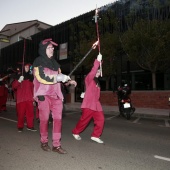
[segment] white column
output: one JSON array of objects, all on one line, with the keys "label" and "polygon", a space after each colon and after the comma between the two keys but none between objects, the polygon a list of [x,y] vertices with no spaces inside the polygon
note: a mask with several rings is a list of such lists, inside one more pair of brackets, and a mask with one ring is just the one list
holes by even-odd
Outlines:
[{"label": "white column", "polygon": [[[71,96],[71,103],[75,103],[75,86],[73,85],[71,85],[69,89]],[[75,76],[73,74],[71,77],[72,80],[75,80]]]}]

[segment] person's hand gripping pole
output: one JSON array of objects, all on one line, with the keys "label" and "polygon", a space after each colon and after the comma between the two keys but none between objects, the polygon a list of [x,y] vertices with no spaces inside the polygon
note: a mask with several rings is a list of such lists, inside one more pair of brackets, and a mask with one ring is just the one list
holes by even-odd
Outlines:
[{"label": "person's hand gripping pole", "polygon": [[97,57],[97,59],[100,63],[100,67],[101,75],[102,78],[102,63],[101,65],[102,61],[102,56],[100,52],[99,53]]}]

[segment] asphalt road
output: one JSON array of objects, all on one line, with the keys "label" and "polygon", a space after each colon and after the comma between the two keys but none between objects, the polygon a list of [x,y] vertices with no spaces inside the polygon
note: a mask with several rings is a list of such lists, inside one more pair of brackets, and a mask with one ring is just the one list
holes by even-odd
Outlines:
[{"label": "asphalt road", "polygon": [[[92,121],[82,134],[81,132],[82,141],[76,141],[72,136],[71,132],[79,118],[81,113],[76,111],[66,111],[66,115],[63,119],[62,138],[62,147],[67,150],[68,154],[62,155],[52,152],[46,152],[41,149],[39,139],[40,141],[39,131],[35,132],[30,132],[25,129],[22,133],[17,133],[16,122],[17,119],[14,106],[8,108],[8,112],[0,112],[0,170],[78,170],[154,170],[170,170],[170,136],[169,132],[170,128],[169,125],[170,121],[162,119],[151,119],[134,117],[129,121],[121,117],[109,115],[105,115],[105,127],[101,138],[104,140],[105,144],[98,144],[90,140],[90,136],[93,127],[93,123]],[[49,144],[51,147],[51,132],[52,124],[49,124]],[[38,130],[38,124],[36,121],[35,126]]]}]

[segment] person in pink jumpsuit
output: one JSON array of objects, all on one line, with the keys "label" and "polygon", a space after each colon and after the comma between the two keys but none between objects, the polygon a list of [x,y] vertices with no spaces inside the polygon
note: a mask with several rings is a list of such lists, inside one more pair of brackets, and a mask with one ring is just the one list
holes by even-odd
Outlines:
[{"label": "person in pink jumpsuit", "polygon": [[99,100],[100,96],[100,84],[98,80],[98,78],[101,74],[101,70],[99,69],[100,63],[102,59],[102,55],[100,53],[97,57],[97,59],[95,59],[93,68],[91,70],[88,74],[85,79],[85,84],[86,90],[84,96],[83,94],[84,98],[81,106],[82,112],[82,114],[78,122],[75,127],[72,131],[73,137],[77,140],[81,140],[81,138],[79,134],[86,128],[92,118],[94,121],[94,127],[93,131],[91,135],[91,140],[96,142],[99,143],[104,143],[100,138],[101,135],[103,131],[104,123],[104,115],[103,110],[101,104]]},{"label": "person in pink jumpsuit", "polygon": [[17,124],[18,132],[22,132],[24,128],[24,123],[26,117],[27,130],[35,132],[37,131],[34,127],[34,108],[33,101],[34,103],[33,94],[33,76],[34,75],[30,74],[30,64],[25,64],[23,69],[23,74],[18,74],[12,83],[12,88],[16,93],[16,105],[17,117],[18,119]]},{"label": "person in pink jumpsuit", "polygon": [[51,151],[51,147],[48,144],[48,123],[50,112],[52,115],[53,120],[52,137],[52,151],[62,154],[68,153],[61,146],[61,138],[62,118],[63,100],[63,96],[60,83],[63,82],[63,83],[68,82],[66,83],[72,84],[76,86],[76,82],[75,81],[70,79],[70,77],[61,73],[60,66],[57,62],[53,57],[54,50],[54,46],[58,45],[49,38],[44,40],[40,42],[39,47],[39,57],[37,57],[34,61],[33,66],[34,82],[33,80],[34,86],[34,99],[38,102],[38,106],[40,123],[39,125],[40,129],[40,138],[41,146],[42,150],[47,151]]}]

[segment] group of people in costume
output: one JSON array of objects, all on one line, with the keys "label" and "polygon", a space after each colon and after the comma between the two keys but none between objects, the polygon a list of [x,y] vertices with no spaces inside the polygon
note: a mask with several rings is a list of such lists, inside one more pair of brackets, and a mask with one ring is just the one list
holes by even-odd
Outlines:
[{"label": "group of people in costume", "polygon": [[[36,131],[34,127],[34,107],[33,102],[36,101],[38,109],[39,121],[40,141],[42,150],[47,151],[51,151],[66,155],[67,151],[61,147],[61,134],[62,122],[63,100],[64,99],[61,87],[61,83],[67,85],[77,85],[76,81],[72,80],[68,75],[62,74],[59,63],[53,58],[54,51],[54,47],[59,46],[49,38],[44,40],[40,42],[39,47],[39,56],[34,61],[32,67],[33,67],[32,74],[30,74],[28,64],[24,65],[23,73],[18,74],[14,81],[12,83],[12,87],[16,92],[16,106],[18,121],[17,126],[18,132],[22,132],[24,128],[24,121],[26,116],[26,122],[27,130]],[[99,100],[100,96],[100,84],[97,78],[101,75],[101,71],[99,68],[102,59],[102,55],[100,53],[95,60],[93,66],[91,70],[88,74],[85,79],[85,86],[86,92],[81,96],[84,98],[81,106],[82,114],[78,122],[72,132],[73,137],[77,140],[81,140],[80,134],[87,126],[91,119],[94,119],[94,127],[93,131],[91,135],[91,140],[100,143],[105,143],[99,138],[102,134],[103,129],[104,125],[104,117],[103,110],[101,104]],[[53,119],[52,136],[52,147],[49,146],[48,141],[48,122],[50,113]]]}]

